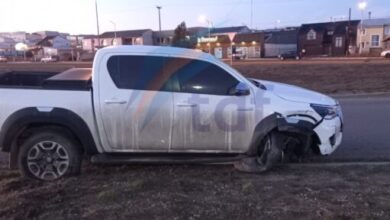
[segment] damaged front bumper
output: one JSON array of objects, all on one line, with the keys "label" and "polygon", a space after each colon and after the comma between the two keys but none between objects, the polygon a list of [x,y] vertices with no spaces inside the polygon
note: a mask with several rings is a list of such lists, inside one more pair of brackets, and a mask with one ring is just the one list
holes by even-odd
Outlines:
[{"label": "damaged front bumper", "polygon": [[340,117],[335,117],[334,119],[328,120],[326,119],[321,122],[314,130],[318,137],[320,142],[318,146],[321,154],[324,155],[329,155],[333,153],[340,145],[342,141],[343,133],[343,125],[342,118]]}]

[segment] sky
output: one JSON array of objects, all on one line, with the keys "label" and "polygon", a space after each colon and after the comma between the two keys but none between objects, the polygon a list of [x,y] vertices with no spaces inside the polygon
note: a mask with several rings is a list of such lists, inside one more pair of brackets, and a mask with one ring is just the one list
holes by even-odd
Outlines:
[{"label": "sky", "polygon": [[[357,6],[361,0],[191,0],[97,0],[99,15],[100,33],[107,31],[119,30],[148,29],[158,30],[158,15],[156,6],[161,5],[162,29],[174,29],[180,22],[185,21],[188,26],[208,26],[199,22],[199,16],[204,15],[212,22],[214,27],[246,25],[251,28],[262,29],[290,26],[298,26],[303,23],[324,22],[333,19],[347,19],[348,11],[352,7],[352,19],[360,19],[362,15]],[[95,0],[0,0],[0,32],[19,31],[35,32],[45,30],[52,30],[74,34],[96,34]],[[363,16],[367,17],[368,11],[372,12],[372,18],[390,17],[390,0],[364,0],[369,4]],[[253,22],[251,22],[251,11],[253,7]]]}]

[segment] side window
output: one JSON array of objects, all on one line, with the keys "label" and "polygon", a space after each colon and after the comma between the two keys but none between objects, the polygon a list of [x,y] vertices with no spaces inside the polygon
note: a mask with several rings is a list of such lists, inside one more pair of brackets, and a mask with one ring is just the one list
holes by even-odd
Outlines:
[{"label": "side window", "polygon": [[121,89],[143,90],[160,91],[168,91],[172,90],[170,83],[168,83],[169,76],[166,75],[164,69],[164,64],[165,58],[156,56],[134,56],[113,56],[109,58],[107,65],[108,70],[112,79],[117,87]]},{"label": "side window", "polygon": [[186,59],[182,58],[168,58],[166,64],[167,72],[170,73],[172,81],[177,80],[180,86],[180,92],[187,93],[203,94],[218,95],[229,95],[229,90],[238,84],[238,80],[237,80],[223,69],[211,63],[206,62],[197,60]]}]

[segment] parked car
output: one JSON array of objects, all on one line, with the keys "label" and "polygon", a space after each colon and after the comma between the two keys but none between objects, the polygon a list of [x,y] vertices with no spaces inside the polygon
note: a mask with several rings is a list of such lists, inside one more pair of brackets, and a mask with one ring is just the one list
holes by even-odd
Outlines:
[{"label": "parked car", "polygon": [[49,57],[45,57],[41,58],[41,62],[44,63],[57,62],[58,61],[57,57],[51,56],[47,56]]},{"label": "parked car", "polygon": [[0,56],[0,62],[7,62],[8,61],[7,57],[3,56]]},{"label": "parked car", "polygon": [[233,59],[237,60],[241,60],[242,58],[242,60],[247,58],[247,56],[242,49],[238,48],[234,50],[233,53]]},{"label": "parked car", "polygon": [[311,152],[321,155],[328,155],[335,151],[342,141],[343,131],[343,118],[339,103],[328,96],[294,86],[274,82],[246,78],[237,71],[211,55],[193,50],[165,47],[139,46],[120,46],[101,49],[97,52],[92,69],[71,69],[61,73],[17,72],[4,73],[0,77],[0,93],[2,97],[0,104],[0,146],[3,152],[10,152],[10,164],[12,168],[19,168],[23,176],[45,181],[56,180],[62,177],[79,173],[83,155],[87,155],[93,163],[123,164],[140,163],[209,163],[234,162],[237,169],[247,172],[264,172],[290,154],[299,157]]},{"label": "parked car", "polygon": [[291,51],[283,53],[278,56],[280,60],[292,59],[299,60],[301,59],[301,56],[295,51]]},{"label": "parked car", "polygon": [[381,56],[386,58],[390,58],[390,50],[385,50],[387,51],[383,51],[381,54]]}]

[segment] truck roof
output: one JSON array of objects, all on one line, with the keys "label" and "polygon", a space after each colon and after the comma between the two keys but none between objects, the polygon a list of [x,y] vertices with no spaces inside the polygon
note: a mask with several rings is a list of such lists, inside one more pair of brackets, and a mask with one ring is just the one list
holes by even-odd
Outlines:
[{"label": "truck roof", "polygon": [[211,61],[216,59],[215,57],[207,53],[198,50],[173,47],[153,46],[137,46],[114,46],[108,47],[98,50],[97,57],[98,57],[104,54],[111,53],[115,54],[126,53],[132,53],[136,55],[150,55],[169,56],[183,58],[187,58],[203,60],[207,60]]}]

